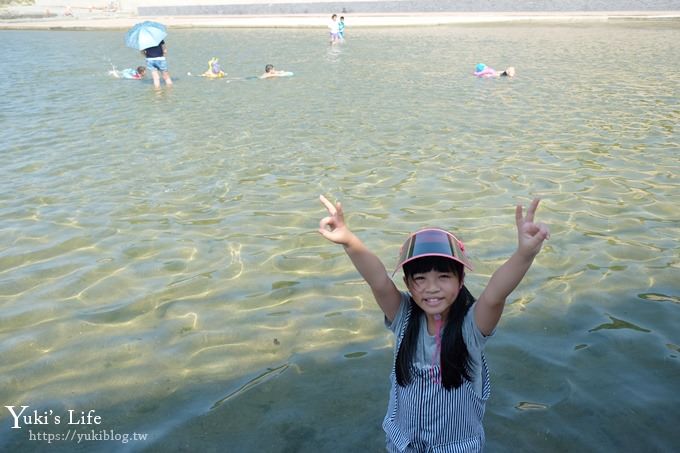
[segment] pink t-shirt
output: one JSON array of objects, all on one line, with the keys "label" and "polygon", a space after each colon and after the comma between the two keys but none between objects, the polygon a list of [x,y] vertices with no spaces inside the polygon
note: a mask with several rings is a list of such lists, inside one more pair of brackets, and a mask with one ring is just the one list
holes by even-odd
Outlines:
[{"label": "pink t-shirt", "polygon": [[497,73],[493,68],[487,66],[483,71],[476,72],[472,73],[477,77],[483,78],[488,77],[494,77],[498,74]]}]

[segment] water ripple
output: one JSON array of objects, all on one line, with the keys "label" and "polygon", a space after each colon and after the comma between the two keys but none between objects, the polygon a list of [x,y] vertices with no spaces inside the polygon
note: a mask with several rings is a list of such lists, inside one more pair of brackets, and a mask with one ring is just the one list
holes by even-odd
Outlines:
[{"label": "water ripple", "polygon": [[[169,42],[175,87],[156,94],[148,82],[129,83],[107,77],[110,64],[136,66],[139,56],[122,45],[119,32],[0,32],[1,119],[9,124],[0,131],[0,399],[58,408],[96,408],[116,431],[145,429],[155,435],[159,450],[172,431],[192,419],[237,413],[245,420],[261,420],[262,409],[248,404],[273,388],[290,397],[267,412],[272,419],[271,444],[285,445],[275,429],[310,400],[299,382],[309,383],[327,399],[338,391],[353,404],[332,421],[322,419],[328,407],[310,412],[324,433],[348,412],[362,426],[377,426],[371,412],[382,405],[390,362],[392,342],[370,293],[341,249],[325,241],[315,230],[324,212],[317,195],[342,200],[351,229],[392,269],[398,248],[408,232],[426,225],[453,229],[465,242],[476,268],[465,281],[476,296],[515,247],[514,207],[541,195],[540,219],[550,224],[553,236],[512,298],[488,350],[496,390],[487,410],[489,450],[501,450],[499,438],[545,450],[591,450],[602,438],[631,440],[621,446],[648,448],[628,435],[652,425],[662,451],[678,444],[677,434],[657,423],[654,413],[673,413],[677,373],[679,186],[677,171],[680,71],[658,70],[660,63],[680,61],[677,23],[638,24],[481,26],[353,30],[346,46],[329,50],[316,30],[173,30]],[[208,81],[183,75],[198,70],[228,42],[221,60],[233,81]],[[469,74],[480,58],[495,66],[514,64],[519,72],[515,79],[477,80]],[[269,62],[296,73],[295,77],[270,81],[250,80]],[[32,61],[34,49],[41,49],[41,71],[24,71],[15,62]],[[27,448],[17,437],[1,432],[0,449]],[[261,433],[238,432],[236,445],[250,444]],[[377,432],[356,428],[353,435],[382,442]],[[300,363],[318,362],[309,375]],[[571,436],[568,446],[553,433]],[[610,423],[592,423],[594,414]]]}]

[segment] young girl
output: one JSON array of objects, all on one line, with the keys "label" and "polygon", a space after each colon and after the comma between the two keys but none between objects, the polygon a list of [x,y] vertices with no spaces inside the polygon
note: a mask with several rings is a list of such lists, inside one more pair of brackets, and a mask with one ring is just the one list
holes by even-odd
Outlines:
[{"label": "young girl", "polygon": [[384,313],[386,325],[396,334],[394,367],[390,376],[391,384],[388,408],[383,424],[386,435],[387,450],[391,452],[416,451],[446,451],[465,452],[482,451],[484,447],[483,415],[490,392],[489,375],[483,352],[486,339],[493,334],[502,314],[506,298],[521,281],[550,233],[546,225],[533,222],[539,199],[534,199],[524,217],[522,206],[516,206],[518,249],[492,276],[487,286],[476,301],[464,285],[465,268],[472,270],[462,242],[449,232],[434,228],[420,230],[410,235],[401,248],[397,270],[403,268],[407,292],[399,291],[379,259],[346,226],[341,203],[332,204],[323,196],[319,197],[330,215],[320,221],[319,232],[328,240],[342,245],[356,268],[369,285],[378,304]]}]

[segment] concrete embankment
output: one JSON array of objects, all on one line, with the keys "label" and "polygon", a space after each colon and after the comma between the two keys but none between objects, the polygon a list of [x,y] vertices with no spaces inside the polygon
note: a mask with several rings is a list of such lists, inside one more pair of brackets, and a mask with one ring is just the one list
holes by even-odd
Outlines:
[{"label": "concrete embankment", "polygon": [[680,20],[680,0],[650,0],[643,2],[628,0],[578,0],[566,1],[544,0],[460,0],[378,1],[348,0],[344,2],[333,1],[273,0],[266,2],[251,0],[230,1],[220,0],[38,0],[33,6],[12,6],[0,11],[0,29],[68,29],[77,30],[126,28],[143,19],[158,20],[171,27],[326,27],[330,14],[335,12],[346,16],[346,21],[351,27],[440,25],[468,23],[515,22],[584,22],[620,20],[665,19]]},{"label": "concrete embankment", "polygon": [[315,14],[326,15],[333,12],[347,15],[364,14],[428,14],[461,13],[572,13],[621,12],[626,11],[647,12],[680,10],[680,2],[676,0],[650,0],[643,2],[631,0],[573,0],[567,1],[545,0],[469,0],[373,1],[311,1],[296,0],[261,2],[263,1],[248,1],[200,0],[196,1],[178,0],[125,0],[129,2],[137,1],[138,15],[288,15]]}]

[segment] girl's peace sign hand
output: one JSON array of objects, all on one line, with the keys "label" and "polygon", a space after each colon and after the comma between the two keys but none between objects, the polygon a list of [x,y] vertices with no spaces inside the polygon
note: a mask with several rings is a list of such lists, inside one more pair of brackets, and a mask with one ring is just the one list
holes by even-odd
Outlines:
[{"label": "girl's peace sign hand", "polygon": [[319,233],[332,242],[344,245],[348,244],[352,236],[351,232],[347,227],[344,220],[344,215],[340,201],[334,205],[321,194],[319,198],[326,208],[330,215],[321,219],[319,226]]},{"label": "girl's peace sign hand", "polygon": [[549,239],[550,234],[548,227],[542,223],[535,223],[534,218],[540,199],[535,198],[527,210],[526,216],[523,216],[523,209],[521,205],[516,205],[516,222],[518,233],[518,251],[523,254],[533,258],[540,250],[544,240]]}]

